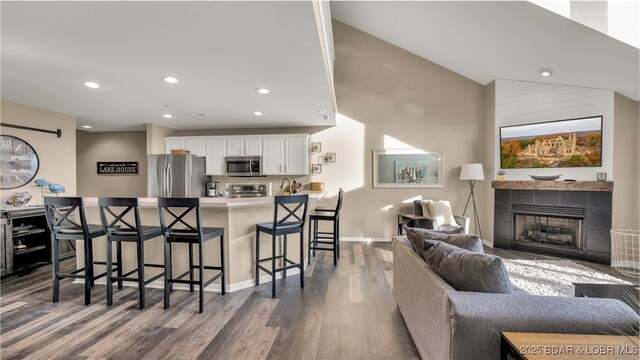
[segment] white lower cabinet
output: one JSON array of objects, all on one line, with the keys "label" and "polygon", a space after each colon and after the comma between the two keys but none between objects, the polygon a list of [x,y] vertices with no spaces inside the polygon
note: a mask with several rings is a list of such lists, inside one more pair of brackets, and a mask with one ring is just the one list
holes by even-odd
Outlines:
[{"label": "white lower cabinet", "polygon": [[205,140],[206,152],[206,175],[224,175],[226,172],[225,165],[226,149],[226,138],[219,139],[209,139]]}]

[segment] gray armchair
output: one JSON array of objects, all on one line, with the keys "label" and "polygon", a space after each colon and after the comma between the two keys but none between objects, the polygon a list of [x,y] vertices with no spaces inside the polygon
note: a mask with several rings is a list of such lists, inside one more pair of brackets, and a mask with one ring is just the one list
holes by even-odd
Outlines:
[{"label": "gray armchair", "polygon": [[[439,231],[444,233],[448,233],[469,234],[470,218],[454,215],[457,225],[438,225],[438,222],[434,219],[425,217],[418,219],[414,219],[409,222],[408,226]],[[413,203],[415,215],[423,216],[422,205],[422,200],[414,200]]]}]

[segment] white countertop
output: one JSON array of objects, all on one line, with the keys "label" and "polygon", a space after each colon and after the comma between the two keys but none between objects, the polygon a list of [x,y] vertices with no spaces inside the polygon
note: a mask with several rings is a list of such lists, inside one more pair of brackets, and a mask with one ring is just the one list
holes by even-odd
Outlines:
[{"label": "white countertop", "polygon": [[[269,205],[275,204],[273,195],[268,197],[248,198],[235,198],[213,197],[206,197],[200,198],[200,202],[201,208],[223,209],[243,207]],[[309,202],[315,202],[321,199],[326,195],[326,191],[303,191],[298,194],[309,194]],[[139,198],[139,207],[157,207],[157,198]],[[84,205],[89,207],[94,206],[98,206],[98,197],[84,197]]]}]

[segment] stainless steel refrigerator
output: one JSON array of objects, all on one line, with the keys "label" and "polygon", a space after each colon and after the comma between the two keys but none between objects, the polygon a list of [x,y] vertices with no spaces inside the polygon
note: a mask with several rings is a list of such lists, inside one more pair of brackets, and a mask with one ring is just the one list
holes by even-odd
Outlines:
[{"label": "stainless steel refrigerator", "polygon": [[147,188],[149,197],[205,197],[205,184],[207,180],[205,169],[205,158],[194,155],[148,155],[148,184]]}]

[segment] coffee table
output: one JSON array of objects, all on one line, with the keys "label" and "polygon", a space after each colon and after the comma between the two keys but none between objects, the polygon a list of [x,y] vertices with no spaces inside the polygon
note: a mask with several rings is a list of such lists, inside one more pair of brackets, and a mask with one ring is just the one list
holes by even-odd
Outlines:
[{"label": "coffee table", "polygon": [[575,297],[611,298],[623,301],[640,314],[638,299],[640,299],[640,293],[639,286],[635,285],[615,284],[580,283],[572,283],[575,287]]},{"label": "coffee table", "polygon": [[591,358],[601,360],[615,359],[620,360],[637,360],[640,352],[640,341],[639,337],[610,335],[562,334],[501,332],[501,341],[500,358],[504,360],[511,359],[537,360],[562,359],[580,359]]}]

